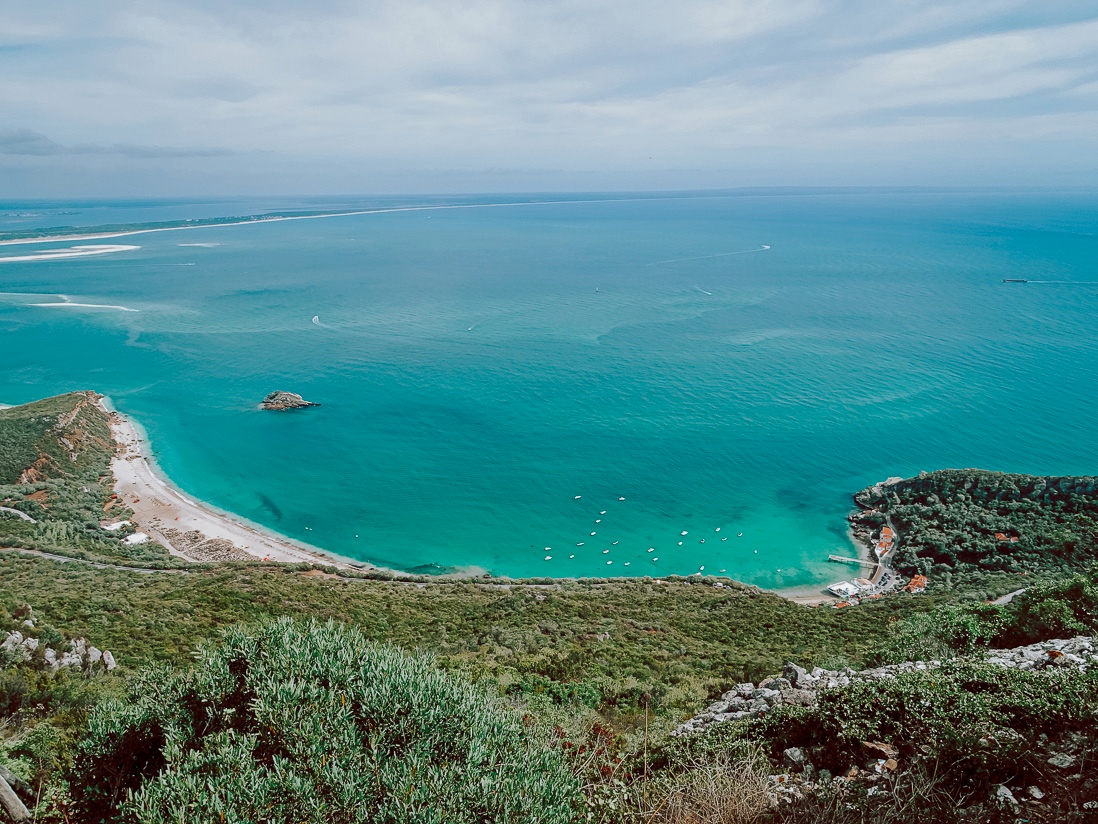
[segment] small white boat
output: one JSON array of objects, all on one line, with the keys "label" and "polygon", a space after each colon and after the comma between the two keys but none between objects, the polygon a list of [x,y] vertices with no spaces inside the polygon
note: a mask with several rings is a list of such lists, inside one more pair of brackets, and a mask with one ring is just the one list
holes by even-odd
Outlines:
[{"label": "small white boat", "polygon": [[314,315],[311,320],[312,323],[318,325],[320,323],[318,315]]}]

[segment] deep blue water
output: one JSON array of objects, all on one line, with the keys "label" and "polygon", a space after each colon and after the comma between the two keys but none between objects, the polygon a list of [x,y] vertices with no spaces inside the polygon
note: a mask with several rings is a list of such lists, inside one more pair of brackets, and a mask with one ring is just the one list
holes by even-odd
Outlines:
[{"label": "deep blue water", "polygon": [[[474,567],[511,575],[598,575],[720,572],[770,588],[834,579],[849,571],[825,563],[828,552],[849,552],[844,519],[852,492],[887,476],[962,465],[1042,474],[1098,472],[1098,347],[1094,333],[1098,293],[1098,195],[1091,193],[992,193],[894,193],[622,199],[416,211],[163,232],[89,243],[139,244],[141,249],[98,257],[0,264],[0,400],[12,404],[82,387],[103,392],[147,429],[163,470],[186,492],[285,534],[338,553],[404,569]],[[367,200],[0,204],[0,231],[36,225],[89,225],[378,204]],[[291,414],[257,412],[256,403],[273,388],[299,392],[323,406]],[[62,298],[121,306],[137,310],[28,307]],[[74,244],[0,247],[0,258]],[[1070,283],[1002,284],[1002,277]]]}]

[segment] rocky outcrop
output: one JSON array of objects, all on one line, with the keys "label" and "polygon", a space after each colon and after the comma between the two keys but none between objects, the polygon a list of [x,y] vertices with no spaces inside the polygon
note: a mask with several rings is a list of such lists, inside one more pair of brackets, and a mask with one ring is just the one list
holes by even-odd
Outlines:
[{"label": "rocky outcrop", "polygon": [[[696,732],[714,723],[747,719],[759,715],[780,704],[813,706],[818,692],[845,686],[856,680],[870,681],[893,678],[906,672],[934,669],[943,665],[939,660],[908,662],[858,671],[848,668],[841,670],[827,670],[817,667],[809,671],[793,663],[786,664],[782,674],[765,679],[758,684],[742,683],[722,695],[720,700],[710,705],[705,711],[677,727],[673,734],[679,736]],[[1098,638],[1079,636],[1071,639],[1053,640],[1007,650],[989,650],[985,657],[986,663],[1021,670],[1032,670],[1048,668],[1073,668],[1083,671],[1098,666]]]},{"label": "rocky outcrop", "polygon": [[302,396],[295,393],[280,391],[276,391],[267,395],[260,404],[260,409],[280,411],[316,406],[321,404],[305,400]]},{"label": "rocky outcrop", "polygon": [[[49,668],[54,671],[64,668],[87,670],[99,668],[111,671],[118,665],[110,651],[101,651],[93,646],[88,645],[84,639],[79,638],[72,641],[68,650],[57,650],[44,646],[41,651],[41,661]],[[0,649],[18,661],[30,661],[39,650],[40,643],[37,638],[24,636],[19,630],[8,632],[6,639],[0,645]]]}]

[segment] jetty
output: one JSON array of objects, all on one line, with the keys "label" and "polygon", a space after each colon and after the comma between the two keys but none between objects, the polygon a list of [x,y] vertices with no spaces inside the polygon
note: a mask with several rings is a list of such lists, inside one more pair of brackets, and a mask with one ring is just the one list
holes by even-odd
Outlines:
[{"label": "jetty", "polygon": [[829,554],[828,560],[834,562],[848,563],[858,565],[873,567],[878,566],[878,562],[865,559],[850,558],[833,554]]}]

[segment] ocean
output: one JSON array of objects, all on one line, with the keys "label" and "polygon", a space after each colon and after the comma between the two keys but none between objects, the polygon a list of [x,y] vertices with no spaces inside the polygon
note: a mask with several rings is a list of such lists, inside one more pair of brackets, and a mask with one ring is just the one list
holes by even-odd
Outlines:
[{"label": "ocean", "polygon": [[[955,466],[1047,474],[1098,472],[1098,340],[1098,193],[1062,191],[767,191],[681,195],[533,195],[517,197],[276,199],[225,201],[0,202],[0,233],[44,226],[132,224],[299,210],[317,212],[403,205],[460,207],[195,228],[97,240],[0,247],[0,258],[80,245],[118,244],[140,247],[88,257],[0,262],[0,401],[12,404],[86,387],[103,393],[146,429],[161,468],[184,492],[285,535],[345,556],[414,572],[478,570],[513,576],[725,575],[767,588],[798,588],[850,576],[852,570],[827,563],[828,553],[852,554],[845,521],[853,492],[886,477]],[[273,389],[297,392],[322,406],[290,413],[260,412],[256,404]]]}]

